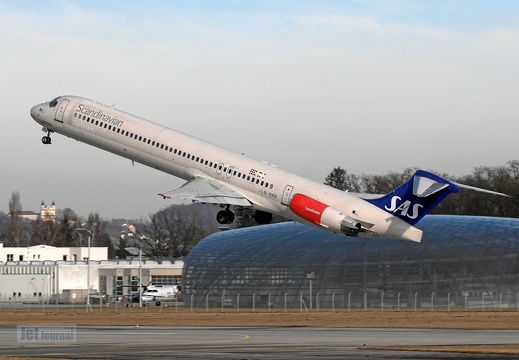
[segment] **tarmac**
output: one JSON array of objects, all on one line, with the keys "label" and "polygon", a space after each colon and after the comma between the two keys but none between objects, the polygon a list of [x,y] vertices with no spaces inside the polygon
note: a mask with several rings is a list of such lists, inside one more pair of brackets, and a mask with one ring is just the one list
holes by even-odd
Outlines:
[{"label": "tarmac", "polygon": [[163,359],[167,358],[194,359],[210,358],[215,359],[351,359],[489,359],[510,359],[516,357],[511,355],[421,352],[411,351],[375,350],[376,346],[485,344],[489,345],[508,344],[519,344],[519,330],[484,330],[388,329],[286,327],[144,327],[78,326],[71,329],[74,337],[63,340],[29,341],[20,337],[20,326],[0,326],[0,358],[7,356],[46,358],[89,359]]}]

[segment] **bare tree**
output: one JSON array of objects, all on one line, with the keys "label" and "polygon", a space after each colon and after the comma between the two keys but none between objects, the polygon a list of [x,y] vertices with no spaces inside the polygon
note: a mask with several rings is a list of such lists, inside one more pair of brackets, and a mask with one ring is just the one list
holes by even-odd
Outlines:
[{"label": "bare tree", "polygon": [[80,227],[80,221],[79,217],[75,211],[69,208],[65,208],[62,213],[63,213],[62,217],[59,221],[59,230],[61,234],[62,246],[70,246],[72,247],[79,246],[79,237],[73,232],[76,228]]},{"label": "bare tree", "polygon": [[139,227],[138,236],[146,254],[152,257],[181,257],[186,256],[196,243],[206,235],[201,219],[194,213],[190,211],[190,205],[175,205],[160,211],[150,216],[149,220],[142,223]]},{"label": "bare tree", "polygon": [[33,222],[32,227],[31,244],[36,245],[40,244],[54,246],[64,246],[63,240],[64,238],[59,226],[53,221],[43,221],[39,219]]},{"label": "bare tree", "polygon": [[22,210],[22,206],[20,200],[20,196],[19,192],[15,192],[13,191],[10,198],[9,203],[9,210],[8,219],[4,227],[4,235],[6,242],[8,246],[17,247],[26,245],[23,240],[24,235],[23,226],[23,220],[20,215]]},{"label": "bare tree", "polygon": [[108,247],[108,258],[115,258],[115,249],[109,235],[105,230],[105,222],[102,220],[97,212],[93,213],[90,213],[87,220],[86,227],[95,235],[91,244],[91,246],[104,247]]},{"label": "bare tree", "polygon": [[348,174],[346,170],[340,167],[336,167],[329,173],[325,179],[325,184],[333,187],[340,190],[345,191],[359,192],[361,190],[359,182],[359,177],[352,174]]},{"label": "bare tree", "polygon": [[406,168],[402,173],[392,172],[385,175],[370,175],[362,174],[362,184],[363,192],[374,194],[384,194],[388,193],[399,186],[410,178],[416,170],[412,168]]}]

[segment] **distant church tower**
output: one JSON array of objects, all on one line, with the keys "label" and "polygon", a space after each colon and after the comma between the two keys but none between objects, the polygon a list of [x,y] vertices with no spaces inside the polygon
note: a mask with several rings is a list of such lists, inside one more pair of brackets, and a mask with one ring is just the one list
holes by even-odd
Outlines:
[{"label": "distant church tower", "polygon": [[45,205],[44,201],[42,200],[41,206],[40,219],[45,222],[50,221],[55,222],[56,220],[56,208],[55,203],[53,200],[51,205]]}]

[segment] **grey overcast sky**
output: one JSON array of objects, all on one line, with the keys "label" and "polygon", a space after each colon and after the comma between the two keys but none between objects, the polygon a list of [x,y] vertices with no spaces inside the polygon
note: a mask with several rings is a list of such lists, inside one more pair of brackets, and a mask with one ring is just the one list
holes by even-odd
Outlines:
[{"label": "grey overcast sky", "polygon": [[355,174],[384,174],[410,167],[419,167],[457,176],[467,174],[480,165],[497,166],[519,157],[518,121],[519,69],[519,1],[432,1],[267,1],[0,1],[0,58],[2,121],[0,211],[6,212],[12,191],[20,192],[24,210],[38,211],[40,202],[55,202],[59,209],[70,207],[83,216],[96,211],[104,218],[142,218],[170,204],[155,194],[180,186],[183,181],[138,164],[56,134],[50,147],[41,144],[42,131],[29,115],[31,106],[65,94],[81,95],[120,109],[273,164],[321,183],[335,165]]}]

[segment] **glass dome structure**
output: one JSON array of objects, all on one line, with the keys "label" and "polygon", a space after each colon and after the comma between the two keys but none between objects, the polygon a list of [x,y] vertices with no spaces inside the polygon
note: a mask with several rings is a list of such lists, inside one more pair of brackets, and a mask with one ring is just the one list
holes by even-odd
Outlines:
[{"label": "glass dome structure", "polygon": [[183,274],[184,300],[186,307],[323,308],[477,308],[485,307],[519,308],[519,219],[487,217],[432,215],[424,218],[417,226],[424,231],[423,241],[419,243],[388,239],[362,239],[329,233],[297,223],[281,223],[240,229],[212,234],[200,242],[186,258]]}]

